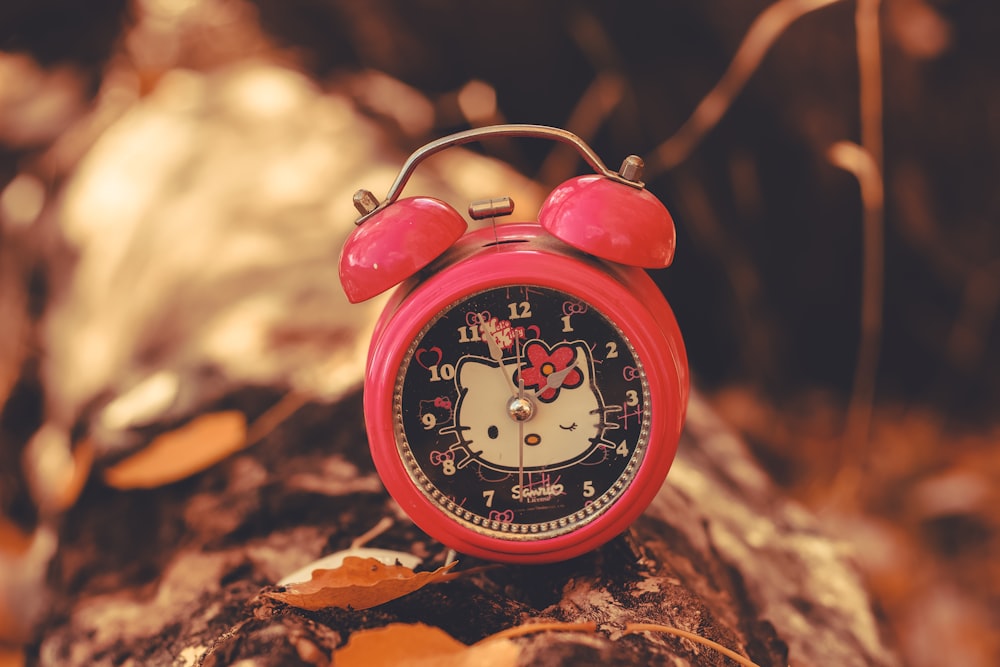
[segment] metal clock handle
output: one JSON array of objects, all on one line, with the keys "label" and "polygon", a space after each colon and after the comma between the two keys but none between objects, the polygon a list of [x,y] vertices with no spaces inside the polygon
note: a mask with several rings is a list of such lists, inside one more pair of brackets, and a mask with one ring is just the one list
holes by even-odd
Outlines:
[{"label": "metal clock handle", "polygon": [[360,225],[373,214],[396,201],[418,164],[428,157],[451,147],[473,142],[490,137],[523,137],[549,139],[573,146],[595,172],[607,178],[635,188],[643,188],[644,184],[640,179],[643,166],[641,158],[632,154],[626,158],[618,172],[611,171],[588,145],[576,135],[563,129],[548,126],[527,124],[505,124],[467,130],[443,137],[425,145],[409,156],[382,203],[369,190],[359,189],[353,197],[355,206],[361,215],[355,222]]}]

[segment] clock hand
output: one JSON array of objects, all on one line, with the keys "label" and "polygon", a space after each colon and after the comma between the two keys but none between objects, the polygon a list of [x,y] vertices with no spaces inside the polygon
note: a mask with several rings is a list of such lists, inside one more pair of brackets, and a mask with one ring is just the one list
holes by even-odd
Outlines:
[{"label": "clock hand", "polygon": [[[519,498],[523,504],[524,500],[524,420],[518,420],[518,481],[521,491]],[[517,395],[518,399],[524,399],[524,382],[523,378],[519,378]]]},{"label": "clock hand", "polygon": [[485,325],[485,318],[480,317],[480,328],[481,336],[488,345],[490,357],[497,363],[499,368],[503,374],[512,396],[518,394],[511,377],[504,369],[503,358],[503,351],[493,334]]},{"label": "clock hand", "polygon": [[546,378],[546,382],[545,386],[537,391],[535,395],[539,395],[550,389],[557,390],[561,387],[567,376],[574,370],[576,370],[576,364],[562,370],[551,373]]}]

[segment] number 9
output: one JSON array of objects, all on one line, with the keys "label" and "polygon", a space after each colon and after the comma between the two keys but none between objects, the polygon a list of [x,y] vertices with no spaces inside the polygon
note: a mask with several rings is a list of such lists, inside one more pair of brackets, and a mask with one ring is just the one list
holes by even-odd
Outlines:
[{"label": "number 9", "polygon": [[421,421],[423,424],[425,430],[430,430],[435,427],[437,422],[436,417],[433,413],[429,412],[421,415]]}]

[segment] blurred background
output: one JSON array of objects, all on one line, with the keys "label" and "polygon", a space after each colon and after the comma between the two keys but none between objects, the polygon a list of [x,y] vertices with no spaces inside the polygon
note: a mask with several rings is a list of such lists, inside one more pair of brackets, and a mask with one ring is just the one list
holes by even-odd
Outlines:
[{"label": "blurred background", "polygon": [[[167,355],[164,339],[140,340],[160,313],[213,305],[197,284],[179,292],[167,269],[153,287],[136,278],[159,258],[214,260],[183,248],[204,248],[197,191],[235,208],[245,193],[227,186],[239,160],[195,159],[192,146],[215,146],[213,155],[246,156],[256,171],[291,152],[332,151],[267,177],[287,179],[286,192],[322,175],[294,224],[352,219],[349,194],[362,185],[382,194],[407,153],[449,132],[503,122],[556,125],[576,132],[613,168],[630,152],[647,158],[646,186],[673,212],[679,235],[676,263],[654,276],[675,309],[687,342],[697,385],[751,446],[778,484],[823,515],[831,530],[851,542],[907,665],[1000,663],[1000,411],[1000,170],[1000,24],[995,0],[886,0],[876,5],[881,46],[884,212],[865,213],[858,178],[830,160],[834,144],[863,141],[855,1],[680,0],[660,3],[289,0],[6,0],[0,8],[0,433],[0,504],[6,522],[27,532],[38,518],[19,471],[25,446],[46,420],[61,421],[71,433],[85,429],[90,412],[169,359],[201,370],[193,350]],[[499,141],[471,149],[512,166],[531,199],[584,169],[575,156],[543,141]],[[263,382],[276,373],[245,372],[230,358],[223,372],[201,378],[173,419],[244,382]],[[91,375],[72,364],[93,356],[89,326],[117,309],[115,329],[122,358]],[[232,103],[257,113],[254,139],[242,141],[226,105]],[[688,121],[721,79],[724,91],[703,113],[723,112],[717,124]],[[447,187],[476,173],[443,165],[426,187]],[[186,221],[172,236],[142,231],[156,217]],[[861,333],[864,302],[877,311],[864,352]],[[332,271],[339,247],[330,243],[313,260]],[[219,301],[263,286],[238,283],[214,293]],[[223,224],[211,241],[236,252]],[[248,71],[267,71],[252,87],[239,83]],[[845,433],[852,401],[861,427]],[[774,36],[742,52],[749,34]],[[111,261],[117,268],[112,278],[91,279]],[[178,130],[209,118],[196,135]],[[139,309],[148,326],[129,324]],[[256,225],[282,225],[262,214]],[[111,253],[87,260],[93,247]],[[530,219],[530,205],[514,215]]]}]

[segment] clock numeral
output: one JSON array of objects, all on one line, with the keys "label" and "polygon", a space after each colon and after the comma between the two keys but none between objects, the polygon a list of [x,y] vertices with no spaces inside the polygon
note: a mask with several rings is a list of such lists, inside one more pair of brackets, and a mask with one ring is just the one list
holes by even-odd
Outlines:
[{"label": "clock numeral", "polygon": [[563,303],[562,308],[563,316],[561,319],[563,323],[563,327],[562,331],[565,333],[573,332],[574,330],[571,324],[571,319],[573,315],[586,313],[588,309],[587,305],[574,301],[568,300]]},{"label": "clock numeral", "polygon": [[635,390],[626,390],[626,405],[634,407],[639,404],[638,392]]},{"label": "clock numeral", "polygon": [[424,427],[424,430],[430,430],[434,428],[437,424],[437,420],[436,416],[432,413],[428,412],[429,413],[424,413],[421,417],[421,421]]},{"label": "clock numeral", "polygon": [[436,450],[432,450],[429,457],[431,465],[440,465],[443,473],[449,476],[454,475],[457,470],[456,464],[454,459],[455,455],[453,451],[449,450],[443,452]]},{"label": "clock numeral", "polygon": [[486,490],[482,492],[486,507],[490,508],[493,506],[493,502],[495,491],[493,490]]},{"label": "clock numeral", "polygon": [[616,454],[620,456],[627,457],[629,453],[629,448],[626,441],[624,440],[616,447]]},{"label": "clock numeral", "polygon": [[606,343],[606,345],[608,352],[606,357],[607,359],[618,358],[618,347],[616,342],[611,341]]},{"label": "clock numeral", "polygon": [[447,363],[445,364],[428,366],[428,369],[431,374],[430,382],[437,382],[443,380],[452,380],[455,376],[455,365]]},{"label": "clock numeral", "polygon": [[514,302],[507,304],[510,312],[510,319],[523,319],[532,317],[531,306],[528,301],[524,301],[520,302]]},{"label": "clock numeral", "polygon": [[583,483],[583,488],[582,495],[587,498],[593,497],[595,495],[596,491],[593,485],[593,480],[585,480]]},{"label": "clock numeral", "polygon": [[463,326],[457,328],[459,335],[459,343],[479,342],[482,341],[480,333],[480,326]]}]

